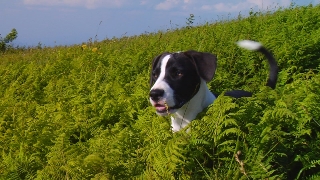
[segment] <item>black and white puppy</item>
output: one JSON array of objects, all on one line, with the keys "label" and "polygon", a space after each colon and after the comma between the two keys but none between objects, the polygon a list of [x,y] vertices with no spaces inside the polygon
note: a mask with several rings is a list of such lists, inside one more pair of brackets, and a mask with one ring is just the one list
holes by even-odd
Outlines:
[{"label": "black and white puppy", "polygon": [[[150,83],[151,89],[149,94],[151,104],[155,107],[157,114],[163,116],[172,114],[171,121],[172,130],[175,132],[183,128],[195,118],[203,109],[212,104],[216,97],[207,87],[206,83],[213,79],[217,65],[217,60],[216,56],[210,53],[199,52],[191,50],[187,51],[174,53],[163,53],[153,59]],[[258,42],[248,40],[238,41],[238,45],[249,50],[258,51],[264,54],[268,60],[270,67],[269,79],[268,80],[267,85],[274,89],[276,85],[278,69],[277,64],[271,53]],[[235,90],[224,93],[225,95],[237,98],[244,97],[248,97],[253,96],[251,92],[240,90]]]}]

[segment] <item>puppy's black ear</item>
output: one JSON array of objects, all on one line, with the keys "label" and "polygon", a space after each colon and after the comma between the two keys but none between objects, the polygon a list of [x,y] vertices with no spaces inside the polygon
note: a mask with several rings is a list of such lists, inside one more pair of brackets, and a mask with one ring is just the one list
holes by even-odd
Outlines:
[{"label": "puppy's black ear", "polygon": [[213,79],[213,77],[215,73],[217,65],[217,60],[216,56],[210,53],[208,53],[198,52],[193,50],[189,50],[189,51],[184,52],[185,55],[194,60],[196,66],[198,71],[199,76],[205,80],[207,82],[208,82]]},{"label": "puppy's black ear", "polygon": [[152,67],[150,75],[150,86],[151,88],[154,83],[155,83],[153,79],[153,72],[157,65],[160,59],[164,57],[164,56],[170,54],[167,52],[165,52],[161,54],[154,58],[152,63]]}]

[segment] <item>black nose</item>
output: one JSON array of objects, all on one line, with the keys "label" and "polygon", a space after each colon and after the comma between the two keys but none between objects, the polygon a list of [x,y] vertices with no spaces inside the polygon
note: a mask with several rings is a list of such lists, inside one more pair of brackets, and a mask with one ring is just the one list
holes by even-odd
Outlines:
[{"label": "black nose", "polygon": [[164,90],[158,89],[153,89],[155,90],[151,90],[149,94],[150,98],[154,101],[158,101],[163,95],[164,94]]}]

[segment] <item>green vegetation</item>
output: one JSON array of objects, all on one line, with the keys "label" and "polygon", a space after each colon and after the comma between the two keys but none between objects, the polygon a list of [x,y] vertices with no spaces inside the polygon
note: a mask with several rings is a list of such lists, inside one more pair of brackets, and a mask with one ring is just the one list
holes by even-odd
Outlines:
[{"label": "green vegetation", "polygon": [[[271,12],[257,13],[251,12],[249,17],[198,26],[136,36],[110,39],[97,43],[88,42],[84,44],[65,47],[16,49],[0,56],[0,179],[158,179],[320,179],[320,75],[318,74],[320,62],[320,6],[309,6],[305,7],[292,7]],[[214,80],[208,84],[212,91],[222,93],[226,90],[239,88],[255,92],[255,96],[251,98],[234,99],[221,96],[190,124],[191,132],[187,133],[182,131],[174,134],[170,131],[169,117],[158,117],[148,101],[150,64],[155,56],[165,51],[176,51],[189,49],[215,53],[218,57],[218,68]],[[242,39],[258,40],[271,50],[277,59],[280,67],[279,82],[275,91],[263,86],[266,82],[268,71],[268,64],[262,55],[240,49],[234,43]]]}]

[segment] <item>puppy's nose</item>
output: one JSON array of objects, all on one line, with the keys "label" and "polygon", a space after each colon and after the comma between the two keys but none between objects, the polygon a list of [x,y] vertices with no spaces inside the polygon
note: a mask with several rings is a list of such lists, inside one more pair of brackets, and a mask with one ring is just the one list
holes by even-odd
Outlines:
[{"label": "puppy's nose", "polygon": [[158,101],[163,95],[164,94],[164,90],[160,89],[153,89],[155,90],[151,90],[149,94],[150,98],[154,101]]}]

